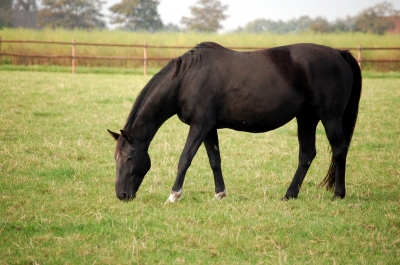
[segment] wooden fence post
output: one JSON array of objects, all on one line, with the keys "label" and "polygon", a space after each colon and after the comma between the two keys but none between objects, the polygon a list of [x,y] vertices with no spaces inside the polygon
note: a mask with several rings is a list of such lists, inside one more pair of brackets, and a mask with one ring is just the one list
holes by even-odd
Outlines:
[{"label": "wooden fence post", "polygon": [[76,53],[76,43],[74,38],[72,41],[72,61],[71,59],[72,63],[72,73],[75,73],[76,71],[76,63],[75,59]]},{"label": "wooden fence post", "polygon": [[2,56],[1,45],[1,41],[2,39],[0,35],[0,67],[2,64]]},{"label": "wooden fence post", "polygon": [[357,58],[359,66],[361,69],[362,54],[362,45],[360,44],[358,48],[358,58]]},{"label": "wooden fence post", "polygon": [[144,75],[147,75],[148,59],[147,48],[147,42],[145,42],[144,45]]}]

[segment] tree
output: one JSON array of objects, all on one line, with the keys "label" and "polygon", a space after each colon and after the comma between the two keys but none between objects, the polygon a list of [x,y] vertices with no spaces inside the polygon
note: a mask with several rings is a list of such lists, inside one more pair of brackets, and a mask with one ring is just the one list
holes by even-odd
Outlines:
[{"label": "tree", "polygon": [[103,2],[100,0],[42,0],[42,4],[43,8],[39,11],[38,24],[41,27],[46,27],[56,28],[58,27],[70,29],[81,28],[88,29],[105,27],[105,23],[103,19],[103,16],[100,12]]},{"label": "tree", "polygon": [[281,26],[280,33],[299,33],[308,30],[310,26],[314,21],[310,17],[306,16],[300,16],[302,17],[290,19],[286,22],[281,22]]},{"label": "tree", "polygon": [[222,5],[220,1],[216,0],[199,0],[196,2],[197,6],[190,6],[192,17],[182,17],[180,22],[186,26],[190,30],[209,32],[215,32],[220,29],[222,29],[221,21],[225,20],[228,16],[224,12],[228,9],[228,5]]},{"label": "tree", "polygon": [[111,18],[111,23],[116,24],[122,24],[122,28],[129,30],[135,30],[156,31],[162,29],[163,25],[159,13],[158,15],[157,7],[160,1],[156,0],[122,0],[122,2],[111,7],[109,9],[113,14]]},{"label": "tree", "polygon": [[0,29],[4,27],[11,27],[12,25],[12,13],[13,15],[12,4],[13,0],[0,0]]},{"label": "tree", "polygon": [[170,22],[170,23],[167,24],[163,26],[163,31],[168,32],[179,32],[180,30],[178,26]]},{"label": "tree", "polygon": [[38,9],[37,5],[36,0],[14,0],[14,4],[13,9],[16,11],[23,11],[34,12],[38,10]]},{"label": "tree", "polygon": [[344,19],[339,18],[332,24],[331,29],[331,31],[342,32],[346,32],[353,31],[355,26],[355,18],[350,16],[348,16]]},{"label": "tree", "polygon": [[265,32],[278,33],[279,33],[279,29],[281,25],[281,21],[276,22],[269,19],[255,19],[254,21],[248,22],[245,26],[243,30],[245,31],[257,33]]},{"label": "tree", "polygon": [[244,31],[253,32],[266,32],[282,34],[296,32],[296,33],[301,32],[307,30],[314,21],[307,16],[302,16],[297,19],[292,19],[286,22],[280,20],[274,21],[267,19],[257,19],[246,24]]},{"label": "tree", "polygon": [[321,17],[317,17],[311,24],[309,27],[313,32],[320,33],[326,33],[330,31],[330,27],[328,22],[325,18]]},{"label": "tree", "polygon": [[14,0],[13,11],[13,27],[32,28],[37,28],[38,8],[36,0]]},{"label": "tree", "polygon": [[372,7],[368,8],[363,11],[356,17],[355,22],[355,30],[358,31],[367,32],[371,33],[382,34],[386,31],[394,26],[392,21],[386,17],[395,16],[399,16],[400,12],[397,10],[395,10],[393,4],[385,1]]}]

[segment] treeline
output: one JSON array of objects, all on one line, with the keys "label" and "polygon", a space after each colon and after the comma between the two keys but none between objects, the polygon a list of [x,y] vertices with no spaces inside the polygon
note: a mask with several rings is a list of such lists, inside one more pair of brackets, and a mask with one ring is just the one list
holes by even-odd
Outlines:
[{"label": "treeline", "polygon": [[[102,11],[102,6],[105,2],[101,0],[0,0],[0,29],[6,27],[17,27],[20,23],[16,20],[22,20],[19,18],[35,17],[33,25],[24,26],[30,28],[53,28],[76,29],[100,29],[106,27],[106,18]],[[116,28],[131,31],[177,31],[186,30],[206,32],[215,32],[222,28],[221,21],[227,18],[225,12],[229,6],[223,5],[217,0],[198,0],[195,5],[190,7],[191,17],[182,16],[181,23],[185,28],[180,28],[176,25],[170,23],[165,25],[161,20],[160,16],[157,10],[159,4],[159,0],[120,0],[120,2],[113,5],[108,10],[111,14],[108,18],[111,24],[115,25]],[[22,16],[15,16],[22,13]]]},{"label": "treeline", "polygon": [[311,31],[319,33],[340,32],[351,32],[349,31],[368,33],[382,34],[391,29],[395,26],[396,20],[399,20],[400,11],[394,9],[393,4],[386,1],[364,10],[355,16],[348,16],[343,19],[338,19],[334,22],[330,23],[327,19],[321,16],[313,19],[308,16],[304,16],[286,21],[274,21],[267,19],[257,19],[248,23],[245,27],[240,27],[237,31],[253,32],[257,33],[266,32],[282,34],[287,33],[297,33],[305,31]]},{"label": "treeline", "polygon": [[[103,0],[0,0],[0,28],[5,27],[54,28],[75,29],[97,29],[106,28],[106,18],[102,11]],[[157,10],[159,0],[121,0],[109,8],[110,14],[109,20],[116,28],[131,31],[171,31],[175,32],[182,31],[215,32],[222,29],[221,22],[227,18],[228,5],[222,5],[219,0],[197,0],[194,6],[190,7],[190,16],[182,16],[180,22],[182,27],[171,23],[167,24],[163,23]],[[357,31],[367,33],[382,34],[394,28],[396,23],[400,23],[400,11],[395,9],[392,3],[385,1],[362,11],[354,17],[348,17],[331,22],[327,21],[323,16],[313,19],[308,16],[303,16],[286,21],[275,21],[264,18],[256,19],[237,29],[236,32],[247,32],[258,33],[265,32],[282,34],[309,31],[320,33]],[[22,18],[32,17],[33,25],[27,26],[16,22]]]}]

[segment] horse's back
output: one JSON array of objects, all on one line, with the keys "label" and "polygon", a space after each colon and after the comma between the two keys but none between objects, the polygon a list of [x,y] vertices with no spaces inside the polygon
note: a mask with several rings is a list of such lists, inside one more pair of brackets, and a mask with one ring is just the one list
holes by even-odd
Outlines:
[{"label": "horse's back", "polygon": [[[336,107],[336,102],[345,100],[351,88],[352,79],[351,70],[339,51],[328,47],[312,44],[297,44],[250,52],[236,52],[223,48],[219,50],[213,49],[202,51],[203,63],[193,73],[187,84],[192,87],[188,92],[185,102],[188,115],[203,111],[215,113],[216,126],[221,128],[225,127],[244,131],[259,132],[271,130],[283,125],[295,117],[305,105],[313,106],[322,115],[325,109],[329,107]],[[343,95],[338,97],[339,89]],[[339,114],[344,110],[338,109]]]}]

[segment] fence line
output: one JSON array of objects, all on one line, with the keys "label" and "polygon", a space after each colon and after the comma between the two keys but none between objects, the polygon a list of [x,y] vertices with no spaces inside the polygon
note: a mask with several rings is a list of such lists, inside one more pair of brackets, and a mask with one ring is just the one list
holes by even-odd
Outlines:
[{"label": "fence line", "polygon": [[[118,60],[142,60],[143,62],[144,75],[147,75],[148,61],[155,61],[170,60],[174,58],[166,57],[148,57],[148,49],[190,49],[194,46],[178,46],[156,45],[148,45],[146,41],[144,44],[116,44],[98,43],[76,42],[74,38],[71,42],[49,41],[27,40],[3,40],[0,35],[0,65],[1,65],[2,56],[21,57],[48,58],[66,58],[71,60],[72,73],[76,73],[76,65],[77,59],[95,59]],[[43,44],[66,45],[71,45],[72,49],[71,55],[56,55],[34,54],[28,54],[8,53],[2,52],[2,43],[30,43]],[[106,56],[92,56],[76,55],[76,46],[88,46],[123,47],[143,48],[143,57],[128,57]],[[361,68],[362,62],[383,63],[400,63],[400,59],[362,59],[362,51],[367,50],[375,51],[378,50],[400,50],[400,47],[363,47],[360,44],[359,47],[354,47],[338,48],[336,49],[344,50],[357,51],[357,60]],[[228,46],[226,47],[235,50],[255,50],[266,49],[270,47],[238,46]]]}]

